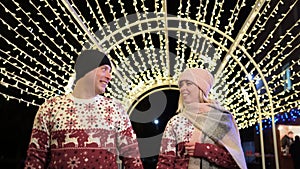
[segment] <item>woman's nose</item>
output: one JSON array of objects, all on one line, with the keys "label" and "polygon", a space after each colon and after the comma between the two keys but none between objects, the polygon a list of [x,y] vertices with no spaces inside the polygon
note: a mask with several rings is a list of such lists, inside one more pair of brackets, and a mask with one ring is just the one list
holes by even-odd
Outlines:
[{"label": "woman's nose", "polygon": [[186,85],[184,84],[182,84],[180,88],[180,91],[182,91],[186,89]]}]

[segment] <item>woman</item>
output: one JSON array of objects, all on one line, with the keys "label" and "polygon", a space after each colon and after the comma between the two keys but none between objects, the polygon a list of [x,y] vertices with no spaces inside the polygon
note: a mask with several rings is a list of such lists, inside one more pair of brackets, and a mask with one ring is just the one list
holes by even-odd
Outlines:
[{"label": "woman", "polygon": [[206,70],[198,68],[189,68],[182,73],[179,78],[179,82],[180,95],[177,113],[168,123],[163,134],[160,153],[158,162],[157,169],[168,169],[178,168],[182,169],[187,168],[191,169],[196,168],[208,169],[227,168],[233,169],[238,168],[247,169],[243,151],[241,147],[240,139],[238,130],[234,120],[231,114],[223,108],[215,101],[208,99],[208,94],[213,84],[213,76]]}]

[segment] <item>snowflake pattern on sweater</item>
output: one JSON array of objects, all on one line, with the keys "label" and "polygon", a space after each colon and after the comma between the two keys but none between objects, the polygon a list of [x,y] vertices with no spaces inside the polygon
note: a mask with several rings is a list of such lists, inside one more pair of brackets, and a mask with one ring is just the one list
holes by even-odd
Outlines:
[{"label": "snowflake pattern on sweater", "polygon": [[32,131],[31,139],[27,153],[27,157],[25,163],[25,168],[62,168],[66,169],[85,168],[105,168],[118,169],[117,163],[118,155],[122,156],[123,163],[126,168],[143,168],[138,148],[138,144],[128,116],[120,103],[113,99],[108,98],[99,95],[91,99],[79,99],[75,98],[70,94],[62,96],[55,97],[48,100],[40,106],[35,118]]},{"label": "snowflake pattern on sweater", "polygon": [[[192,134],[195,129],[194,125],[186,118],[182,116],[176,115],[170,119],[166,127],[162,138],[160,152],[156,169],[188,169],[189,167],[190,156],[186,153],[184,144],[190,141],[192,137]],[[215,144],[214,141],[207,137],[201,140],[207,143],[196,143],[194,155],[195,158],[202,158],[202,168],[208,169],[212,169],[227,168],[234,169],[239,168],[235,162],[229,152],[224,148],[222,148]]]}]

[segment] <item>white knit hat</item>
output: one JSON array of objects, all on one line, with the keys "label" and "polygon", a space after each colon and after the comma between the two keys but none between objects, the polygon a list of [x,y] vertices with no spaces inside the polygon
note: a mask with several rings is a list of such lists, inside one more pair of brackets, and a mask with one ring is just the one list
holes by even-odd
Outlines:
[{"label": "white knit hat", "polygon": [[213,84],[214,80],[214,78],[212,74],[208,71],[204,69],[198,68],[188,68],[184,72],[183,71],[179,77],[179,81],[177,82],[179,83],[184,80],[188,80],[192,82],[197,86],[204,92],[205,96],[208,96],[208,94]]}]

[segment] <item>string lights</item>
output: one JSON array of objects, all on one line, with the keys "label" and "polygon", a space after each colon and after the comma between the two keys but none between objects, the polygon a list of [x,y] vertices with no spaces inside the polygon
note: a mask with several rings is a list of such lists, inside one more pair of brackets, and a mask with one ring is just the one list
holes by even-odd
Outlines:
[{"label": "string lights", "polygon": [[[298,109],[293,108],[288,112],[283,113],[279,114],[276,114],[275,117],[275,123],[278,124],[282,124],[291,123],[295,122],[299,117],[300,119],[300,110]],[[262,125],[263,123],[263,129],[268,129],[272,127],[271,123],[271,119],[270,118],[268,119],[264,119]],[[259,134],[259,124],[256,124],[255,129],[256,127],[256,134]]]},{"label": "string lights", "polygon": [[[0,20],[1,25],[0,70],[1,74],[0,83],[0,95],[8,100],[12,99],[24,102],[28,105],[39,106],[45,99],[70,92],[66,88],[74,72],[73,68],[76,59],[82,49],[91,48],[99,48],[108,54],[115,66],[114,75],[118,75],[111,82],[106,96],[119,99],[128,109],[135,100],[147,91],[160,86],[176,86],[178,75],[187,67],[199,67],[206,68],[215,73],[219,72],[216,77],[216,83],[212,90],[212,97],[220,101],[225,107],[231,111],[237,122],[240,129],[254,126],[258,121],[260,116],[267,122],[272,115],[276,114],[276,119],[282,118],[281,114],[286,112],[289,118],[298,118],[299,111],[294,109],[299,107],[300,76],[299,61],[299,18],[294,19],[290,17],[300,5],[298,1],[286,2],[280,1],[259,1],[259,11],[255,11],[255,2],[241,1],[234,2],[225,0],[215,1],[162,1],[156,0],[152,2],[135,0],[131,1],[120,0],[116,1],[86,1],[78,2],[70,0],[38,1],[31,0],[27,3],[14,1],[0,2],[1,16]],[[292,86],[290,90],[285,90],[285,71],[280,68],[289,62],[290,78]],[[74,18],[71,11],[67,8],[66,3],[70,5],[80,20]],[[240,18],[248,17],[251,10],[255,13],[249,16],[249,22],[244,24]],[[89,36],[94,36],[97,45]],[[82,25],[88,28],[83,30]]]}]

